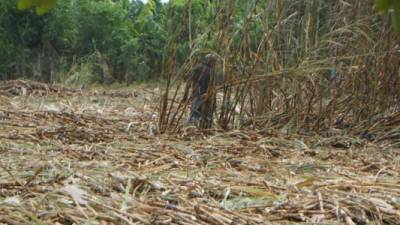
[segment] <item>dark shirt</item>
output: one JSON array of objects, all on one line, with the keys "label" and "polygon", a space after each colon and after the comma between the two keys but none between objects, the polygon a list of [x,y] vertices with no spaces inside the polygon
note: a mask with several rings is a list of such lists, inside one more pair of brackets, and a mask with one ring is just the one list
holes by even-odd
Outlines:
[{"label": "dark shirt", "polygon": [[186,99],[187,98],[189,93],[189,89],[192,88],[192,97],[197,98],[206,93],[210,84],[211,78],[211,66],[205,63],[201,63],[195,67],[192,72],[189,76],[186,81],[187,81],[184,95],[184,99]]},{"label": "dark shirt", "polygon": [[199,121],[204,119],[205,123],[204,126],[206,127],[210,126],[212,120],[212,116],[213,108],[209,97],[205,97],[207,93],[209,86],[212,81],[212,70],[211,66],[205,63],[201,63],[194,68],[187,81],[185,93],[185,100],[189,92],[190,88],[192,88],[192,96],[193,100],[192,104],[190,120],[194,119],[199,122]]},{"label": "dark shirt", "polygon": [[[195,68],[188,80],[188,83],[190,83],[193,89],[193,97],[197,97],[205,94],[207,91],[210,83],[211,77],[212,67],[204,63],[202,63],[195,67]],[[188,87],[187,85],[187,89],[191,86],[189,85]]]}]

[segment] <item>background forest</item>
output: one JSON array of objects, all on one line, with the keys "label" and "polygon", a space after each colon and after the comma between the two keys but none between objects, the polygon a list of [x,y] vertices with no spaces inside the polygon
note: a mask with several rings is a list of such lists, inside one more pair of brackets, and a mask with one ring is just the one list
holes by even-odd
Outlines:
[{"label": "background forest", "polygon": [[[67,80],[85,83],[112,80],[130,83],[135,80],[159,79],[167,61],[173,57],[175,70],[181,66],[187,58],[192,59],[192,53],[210,50],[225,55],[240,48],[240,56],[246,57],[241,64],[248,64],[249,57],[263,49],[263,70],[268,72],[288,68],[303,63],[324,59],[329,66],[339,65],[348,65],[365,58],[355,57],[359,55],[381,56],[391,52],[396,44],[395,37],[387,24],[390,19],[379,16],[373,6],[373,1],[348,1],[290,0],[227,1],[179,0],[163,3],[159,0],[150,0],[145,3],[138,0],[71,0],[57,1],[53,9],[43,16],[37,16],[33,9],[24,12],[18,11],[15,0],[3,0],[0,4],[0,78],[5,79],[27,78],[50,82],[58,82]],[[238,64],[238,58],[236,54],[227,57],[229,64]],[[339,57],[347,57],[339,62]]]},{"label": "background forest", "polygon": [[[166,43],[167,36],[166,27],[166,6],[157,1],[149,1],[146,5],[139,1],[111,1],[75,0],[57,1],[53,9],[48,13],[42,16],[37,16],[33,10],[23,12],[19,11],[15,0],[0,1],[0,57],[1,63],[0,74],[3,79],[27,78],[49,82],[59,82],[71,77],[81,83],[89,83],[101,81],[101,67],[107,66],[110,73],[105,76],[111,76],[114,80],[122,82],[130,82],[134,80],[151,79],[158,76],[163,55],[163,49]],[[183,7],[177,3],[176,8]]]}]

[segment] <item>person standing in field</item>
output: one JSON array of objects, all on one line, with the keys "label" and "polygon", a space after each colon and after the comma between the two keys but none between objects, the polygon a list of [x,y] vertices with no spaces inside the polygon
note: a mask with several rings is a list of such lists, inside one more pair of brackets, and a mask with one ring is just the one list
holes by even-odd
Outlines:
[{"label": "person standing in field", "polygon": [[214,54],[207,54],[204,59],[202,63],[198,64],[190,75],[187,80],[183,99],[187,100],[191,88],[191,97],[192,103],[191,112],[189,118],[189,123],[194,123],[197,127],[202,128],[210,128],[212,124],[213,119],[213,115],[215,107],[215,98],[214,100],[215,93],[213,93],[213,89],[215,82],[215,67],[218,60],[218,56]]}]

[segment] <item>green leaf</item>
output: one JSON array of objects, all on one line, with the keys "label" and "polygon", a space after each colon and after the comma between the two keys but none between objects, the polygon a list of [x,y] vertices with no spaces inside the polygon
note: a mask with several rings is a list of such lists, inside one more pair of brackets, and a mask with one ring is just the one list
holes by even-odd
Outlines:
[{"label": "green leaf", "polygon": [[400,1],[398,0],[375,0],[375,5],[376,9],[382,13],[386,13],[385,14],[389,13],[390,10],[393,9],[393,14],[391,15],[395,30],[396,29],[399,33],[400,31]]},{"label": "green leaf", "polygon": [[375,0],[375,5],[378,11],[383,12],[387,12],[392,2],[392,0]]},{"label": "green leaf", "polygon": [[18,9],[22,11],[26,10],[32,7],[33,5],[33,0],[19,0],[17,6]]},{"label": "green leaf", "polygon": [[55,0],[19,0],[17,6],[18,9],[22,11],[32,8],[34,6],[36,6],[36,14],[40,16],[41,16],[48,12],[53,8],[55,4]]},{"label": "green leaf", "polygon": [[300,182],[296,184],[297,188],[301,188],[308,187],[312,186],[314,183],[315,179],[314,177],[310,177],[306,179],[305,180]]},{"label": "green leaf", "polygon": [[393,16],[393,21],[395,29],[399,32],[400,32],[400,7],[399,7],[395,9],[395,12]]},{"label": "green leaf", "polygon": [[55,4],[55,0],[37,0],[36,14],[40,16],[41,16],[48,12],[53,8]]},{"label": "green leaf", "polygon": [[399,32],[400,30],[400,1],[396,1],[396,3],[394,5],[394,12],[395,22],[396,20],[395,24]]},{"label": "green leaf", "polygon": [[175,0],[174,2],[173,0],[173,5],[178,6],[185,6],[183,5],[187,4],[188,1],[186,0]]}]

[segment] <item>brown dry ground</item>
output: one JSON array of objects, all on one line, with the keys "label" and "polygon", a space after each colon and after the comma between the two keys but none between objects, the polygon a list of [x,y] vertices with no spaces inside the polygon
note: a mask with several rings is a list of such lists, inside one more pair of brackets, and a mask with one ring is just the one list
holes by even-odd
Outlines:
[{"label": "brown dry ground", "polygon": [[81,91],[66,89],[51,89],[43,84],[21,83],[2,83],[0,90],[0,224],[216,224],[370,224],[400,224],[400,150],[374,144],[355,137],[337,136],[330,137],[285,135],[274,132],[239,131],[202,133],[190,127],[180,134],[168,135],[158,135],[155,127],[157,116],[153,108],[157,100],[152,93],[142,88],[133,88],[116,91]]}]

